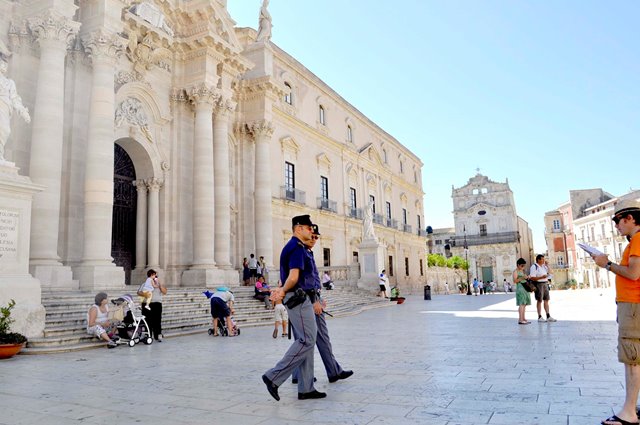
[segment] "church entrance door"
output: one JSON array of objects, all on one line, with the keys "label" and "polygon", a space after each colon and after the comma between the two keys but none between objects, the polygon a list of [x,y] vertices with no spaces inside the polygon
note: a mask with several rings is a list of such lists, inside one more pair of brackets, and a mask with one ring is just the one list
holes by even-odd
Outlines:
[{"label": "church entrance door", "polygon": [[136,178],[133,162],[125,150],[117,144],[114,144],[114,193],[112,223],[112,256],[116,265],[123,268],[125,272],[125,284],[131,285],[131,272],[135,264],[136,209],[137,203],[137,191],[133,183]]}]

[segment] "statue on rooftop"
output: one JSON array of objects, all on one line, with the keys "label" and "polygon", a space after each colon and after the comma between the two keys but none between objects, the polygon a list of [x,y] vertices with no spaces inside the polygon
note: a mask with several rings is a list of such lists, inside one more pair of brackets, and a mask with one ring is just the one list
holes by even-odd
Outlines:
[{"label": "statue on rooftop", "polygon": [[272,19],[270,14],[268,10],[269,0],[263,0],[262,6],[260,10],[259,25],[256,41],[268,41],[271,39],[272,29]]}]

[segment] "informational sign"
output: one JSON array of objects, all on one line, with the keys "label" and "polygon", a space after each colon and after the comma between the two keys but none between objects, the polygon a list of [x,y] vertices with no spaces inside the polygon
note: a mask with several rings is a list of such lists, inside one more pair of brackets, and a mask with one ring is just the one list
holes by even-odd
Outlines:
[{"label": "informational sign", "polygon": [[4,209],[0,209],[0,263],[15,262],[18,258],[18,228],[20,216],[19,212]]}]

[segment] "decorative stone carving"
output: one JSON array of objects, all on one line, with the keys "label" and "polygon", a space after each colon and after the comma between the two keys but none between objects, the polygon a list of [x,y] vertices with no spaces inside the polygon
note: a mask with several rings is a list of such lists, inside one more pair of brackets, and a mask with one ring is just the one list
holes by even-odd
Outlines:
[{"label": "decorative stone carving", "polygon": [[6,61],[11,55],[11,53],[7,47],[2,40],[1,38],[0,41],[0,60],[2,60]]},{"label": "decorative stone carving", "polygon": [[41,17],[36,17],[28,20],[28,26],[36,40],[40,43],[41,47],[48,41],[58,42],[60,46],[66,49],[74,39],[80,27],[81,23],[62,16],[57,15],[49,11],[47,14]]},{"label": "decorative stone carving", "polygon": [[146,184],[149,191],[159,191],[162,186],[163,186],[164,182],[162,179],[159,179],[154,177],[149,179],[145,180],[145,184]]},{"label": "decorative stone carving", "polygon": [[96,60],[107,60],[114,63],[122,53],[125,47],[125,42],[121,37],[117,35],[101,29],[99,30],[84,36],[82,41],[84,46],[94,64]]},{"label": "decorative stone carving", "polygon": [[120,103],[116,109],[115,114],[115,122],[116,128],[120,127],[125,120],[130,124],[139,128],[148,141],[153,143],[153,138],[149,128],[148,120],[142,104],[138,99],[129,97]]},{"label": "decorative stone carving", "polygon": [[262,136],[267,137],[271,137],[274,131],[274,128],[271,122],[266,120],[259,120],[248,124],[249,131],[254,135],[254,137],[258,138]]},{"label": "decorative stone carving", "polygon": [[256,41],[262,41],[267,42],[271,39],[272,29],[272,19],[270,14],[268,10],[269,0],[263,0],[262,6],[260,10],[259,25]]},{"label": "decorative stone carving", "polygon": [[161,47],[156,44],[153,39],[152,32],[147,32],[140,42],[140,32],[136,29],[131,29],[128,34],[129,40],[126,53],[128,57],[134,65],[134,70],[142,75],[154,65],[166,70],[170,72],[170,66],[166,61],[172,57],[172,51]]},{"label": "decorative stone carving", "polygon": [[162,30],[168,34],[173,37],[174,33],[167,23],[164,15],[159,8],[152,4],[148,2],[142,2],[133,6],[128,10],[132,13],[141,18],[155,27]]},{"label": "decorative stone carving", "polygon": [[128,83],[141,81],[141,77],[139,73],[135,71],[132,72],[128,71],[119,71],[114,75],[115,90],[116,92],[124,85]]},{"label": "decorative stone carving", "polygon": [[169,163],[166,161],[162,161],[161,165],[161,169],[166,172],[170,171],[171,167]]},{"label": "decorative stone carving", "polygon": [[5,76],[7,71],[8,65],[4,58],[0,58],[0,162],[4,162],[4,151],[5,145],[8,140],[11,131],[10,124],[10,119],[14,110],[29,124],[31,119],[27,108],[22,103],[20,96],[18,95],[14,81]]},{"label": "decorative stone carving", "polygon": [[189,99],[196,107],[200,105],[205,105],[214,106],[220,97],[220,94],[214,89],[205,83],[192,87],[189,93]]},{"label": "decorative stone carving", "polygon": [[229,98],[220,97],[217,102],[214,108],[214,113],[217,115],[223,115],[228,116],[232,114],[235,110],[238,103]]},{"label": "decorative stone carving", "polygon": [[374,204],[371,200],[367,206],[364,210],[363,229],[363,240],[370,239],[375,239],[375,234],[373,224],[373,210]]}]

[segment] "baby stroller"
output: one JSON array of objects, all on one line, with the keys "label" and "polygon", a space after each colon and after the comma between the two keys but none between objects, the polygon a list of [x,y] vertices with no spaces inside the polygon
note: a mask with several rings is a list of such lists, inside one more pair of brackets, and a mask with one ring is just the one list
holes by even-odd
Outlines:
[{"label": "baby stroller", "polygon": [[[229,330],[226,323],[226,320],[219,320],[217,321],[218,335],[225,336],[229,336]],[[232,317],[230,317],[231,322],[236,335],[240,336],[240,328],[236,324]],[[201,293],[205,296],[210,300],[214,294],[208,290]],[[215,332],[213,328],[208,328],[208,334],[213,336]]]},{"label": "baby stroller", "polygon": [[[148,345],[153,344],[153,339],[149,331],[149,328],[144,315],[142,314],[141,309],[136,307],[131,295],[127,294],[111,301],[118,309],[122,309],[123,319],[117,326],[117,331],[120,338],[118,344],[127,343],[131,348],[141,341]],[[138,316],[134,311],[137,310]]]}]

